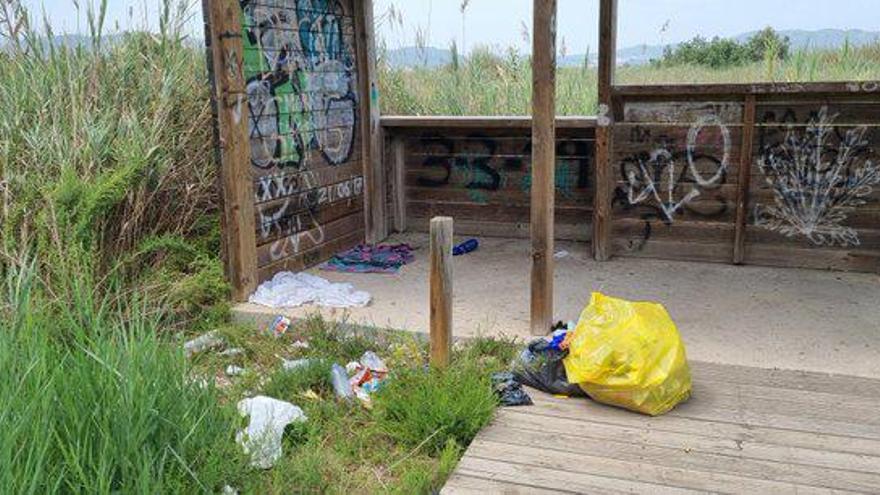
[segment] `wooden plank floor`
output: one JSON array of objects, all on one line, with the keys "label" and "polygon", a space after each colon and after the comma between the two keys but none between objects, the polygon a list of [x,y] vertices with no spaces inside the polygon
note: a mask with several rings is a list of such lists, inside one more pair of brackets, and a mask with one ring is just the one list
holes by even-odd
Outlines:
[{"label": "wooden plank floor", "polygon": [[441,493],[648,493],[652,494],[710,492],[761,494],[880,493],[880,380],[794,371],[770,370],[696,362],[691,363],[694,382],[693,398],[666,415],[653,418],[597,404],[587,399],[558,398],[530,389],[535,406],[501,408],[492,423],[476,437]]}]

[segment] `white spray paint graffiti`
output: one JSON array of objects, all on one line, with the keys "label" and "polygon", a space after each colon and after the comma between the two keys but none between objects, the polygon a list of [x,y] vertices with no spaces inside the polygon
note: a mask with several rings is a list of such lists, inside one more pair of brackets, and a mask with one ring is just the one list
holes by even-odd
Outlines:
[{"label": "white spray paint graffiti", "polygon": [[[717,115],[711,114],[703,116],[689,129],[687,145],[687,158],[690,170],[693,177],[700,186],[711,186],[719,183],[725,173],[729,163],[731,142],[730,132]],[[721,166],[717,168],[715,173],[711,178],[706,179],[699,170],[696,164],[695,155],[695,150],[697,146],[701,132],[708,126],[712,126],[717,127],[722,137],[723,154],[721,162]]]},{"label": "white spray paint graffiti", "polygon": [[353,148],[356,122],[356,81],[350,15],[346,15],[340,2],[332,0],[298,0],[268,5],[251,1],[242,2],[248,39],[259,52],[263,69],[257,70],[253,57],[247,70],[251,83],[247,86],[252,115],[250,124],[253,165],[264,169],[276,166],[291,166],[305,169],[306,150],[314,145],[330,164],[337,165],[348,161]]},{"label": "white spray paint graffiti", "polygon": [[599,104],[597,119],[597,125],[601,127],[606,127],[610,126],[612,122],[610,114],[610,109],[608,105],[604,103]]},{"label": "white spray paint graffiti", "polygon": [[332,216],[321,213],[323,206],[339,201],[338,210],[344,212],[344,200],[363,194],[363,177],[344,178],[351,175],[339,167],[338,172],[327,173],[328,167],[351,163],[358,117],[357,72],[354,49],[354,24],[349,2],[337,0],[241,0],[244,53],[243,73],[247,84],[248,123],[252,164],[254,171],[257,230],[260,264],[300,254],[329,241],[337,228],[326,229],[321,220]]},{"label": "white spray paint graffiti", "polygon": [[[633,205],[650,203],[658,208],[667,222],[672,223],[677,213],[701,195],[701,188],[714,188],[722,184],[729,166],[731,142],[730,130],[715,113],[702,116],[690,127],[687,138],[686,153],[687,171],[692,179],[693,187],[681,198],[677,198],[676,191],[683,184],[681,179],[685,173],[674,154],[665,146],[655,149],[648,155],[647,160],[640,156],[636,158],[639,170],[625,169],[627,186],[626,191],[628,204]],[[699,167],[707,162],[696,152],[706,128],[716,128],[721,138],[722,159],[711,163],[715,166],[713,173],[707,177]]]},{"label": "white spray paint graffiti", "polygon": [[285,235],[270,244],[270,257],[272,261],[298,254],[303,240],[308,239],[313,246],[325,242],[325,232],[323,227],[315,216],[318,208],[323,205],[362,195],[364,185],[363,177],[357,177],[335,184],[316,188],[316,179],[309,173],[305,173],[299,184],[301,194],[287,198],[280,206],[258,205],[259,228],[260,240],[266,240],[279,232]]},{"label": "white spray paint graffiti", "polygon": [[880,184],[880,164],[868,158],[866,134],[868,126],[858,126],[845,131],[836,143],[832,139],[834,132],[833,123],[837,116],[829,116],[827,107],[823,107],[802,131],[789,127],[782,143],[771,149],[759,160],[758,164],[774,194],[774,205],[755,205],[755,224],[788,237],[802,235],[817,245],[859,245],[860,241],[856,230],[843,224],[850,209],[864,204],[876,185]]},{"label": "white spray paint graffiti", "polygon": [[[693,189],[681,200],[676,201],[675,192],[677,184],[675,162],[667,149],[657,149],[650,154],[651,169],[660,169],[663,177],[659,186],[654,179],[655,175],[650,172],[644,161],[639,160],[639,166],[641,173],[637,175],[634,171],[630,170],[628,174],[628,200],[631,205],[639,204],[653,198],[656,202],[666,218],[670,222],[674,220],[675,213],[688,203],[700,195],[699,190]],[[665,189],[666,197],[661,197],[661,188]]]}]

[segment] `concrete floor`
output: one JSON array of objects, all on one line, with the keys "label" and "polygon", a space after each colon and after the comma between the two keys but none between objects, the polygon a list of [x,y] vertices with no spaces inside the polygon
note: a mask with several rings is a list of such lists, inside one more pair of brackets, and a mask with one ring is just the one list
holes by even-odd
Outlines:
[{"label": "concrete floor", "polygon": [[[557,261],[555,276],[555,313],[558,320],[576,319],[593,291],[635,300],[653,300],[664,304],[677,324],[691,359],[756,367],[806,370],[880,378],[880,275],[621,258],[603,264],[590,260],[585,243],[557,242],[557,251],[566,250],[571,254]],[[529,241],[485,237],[478,252],[454,258],[454,331],[457,336],[496,335],[529,336]],[[373,301],[369,307],[343,311],[309,306],[284,311],[295,318],[317,312],[329,318],[346,318],[353,323],[426,332],[428,327],[427,235],[406,233],[388,242],[409,241],[416,249],[417,260],[395,275],[347,274],[314,271],[329,280],[349,282],[373,295]],[[235,308],[236,319],[265,321],[277,312],[245,303]]]}]

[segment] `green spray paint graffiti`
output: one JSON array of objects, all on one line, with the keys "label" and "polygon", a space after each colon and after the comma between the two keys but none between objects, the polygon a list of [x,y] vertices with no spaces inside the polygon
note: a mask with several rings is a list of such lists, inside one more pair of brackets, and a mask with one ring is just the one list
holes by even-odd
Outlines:
[{"label": "green spray paint graffiti", "polygon": [[260,169],[286,168],[309,169],[310,150],[317,150],[329,165],[338,165],[348,161],[352,153],[357,119],[357,87],[354,48],[354,32],[351,12],[346,12],[342,2],[331,0],[279,0],[272,2],[241,0],[243,14],[244,72],[247,83],[251,153],[252,165]]}]

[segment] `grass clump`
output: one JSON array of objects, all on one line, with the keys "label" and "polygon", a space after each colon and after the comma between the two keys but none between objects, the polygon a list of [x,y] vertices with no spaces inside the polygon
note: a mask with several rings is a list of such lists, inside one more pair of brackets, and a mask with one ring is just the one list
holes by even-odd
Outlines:
[{"label": "grass clump", "polygon": [[246,475],[248,465],[233,440],[238,421],[235,410],[219,402],[212,386],[203,387],[188,378],[187,365],[181,351],[162,342],[154,321],[135,300],[125,307],[97,300],[94,304],[59,304],[45,298],[31,268],[8,272],[0,314],[0,392],[3,404],[0,414],[0,484],[11,493],[112,493],[116,492],[171,493],[214,492]]},{"label": "grass clump", "polygon": [[497,403],[489,381],[489,373],[475,361],[458,360],[447,370],[410,368],[396,372],[387,389],[376,395],[376,406],[380,426],[393,438],[411,448],[419,448],[430,454],[437,455],[452,442],[459,446],[466,446],[476,434],[491,418]]}]

